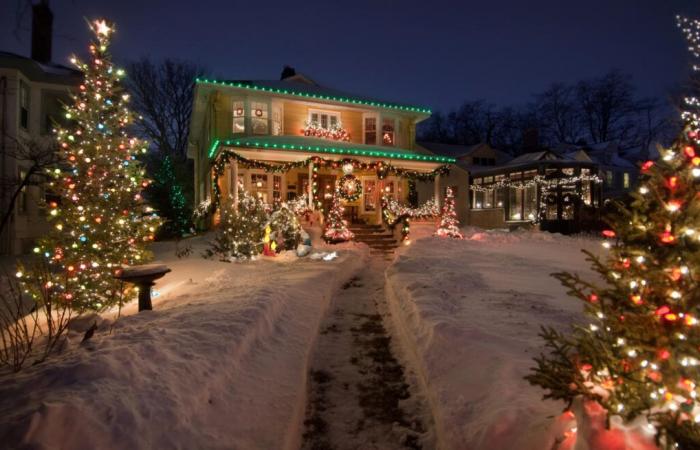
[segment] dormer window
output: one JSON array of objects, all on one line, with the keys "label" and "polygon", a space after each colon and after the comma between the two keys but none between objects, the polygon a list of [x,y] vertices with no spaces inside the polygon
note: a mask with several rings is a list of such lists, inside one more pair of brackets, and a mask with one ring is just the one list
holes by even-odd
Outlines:
[{"label": "dormer window", "polygon": [[317,110],[309,110],[309,120],[310,124],[317,126],[323,129],[332,129],[338,127],[340,123],[340,114],[336,112],[323,111]]}]

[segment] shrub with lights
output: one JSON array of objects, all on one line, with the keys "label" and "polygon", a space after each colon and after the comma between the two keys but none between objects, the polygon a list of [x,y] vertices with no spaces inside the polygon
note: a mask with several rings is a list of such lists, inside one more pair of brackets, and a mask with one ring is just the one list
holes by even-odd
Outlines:
[{"label": "shrub with lights", "polygon": [[301,226],[297,217],[293,211],[283,202],[278,209],[271,214],[270,221],[270,225],[273,235],[274,240],[281,244],[281,250],[295,250],[301,241]]},{"label": "shrub with lights", "polygon": [[[89,24],[96,38],[89,47],[91,60],[86,63],[73,58],[72,62],[85,75],[72,105],[66,107],[67,125],[56,130],[62,164],[55,171],[47,189],[61,198],[47,205],[51,228],[47,236],[39,241],[33,251],[48,263],[49,273],[33,273],[31,266],[22,272],[25,290],[37,301],[49,296],[61,298],[77,310],[106,308],[120,301],[120,283],[112,277],[121,267],[144,263],[150,258],[145,245],[153,240],[161,219],[144,202],[141,193],[148,185],[143,168],[136,159],[137,155],[146,151],[146,145],[128,134],[127,130],[132,121],[132,114],[128,107],[129,97],[122,88],[123,70],[114,67],[109,50],[110,40],[115,28],[103,19]],[[34,281],[43,280],[40,285]]]},{"label": "shrub with lights", "polygon": [[[606,409],[608,417],[618,416],[626,423],[646,419],[655,436],[656,443],[663,448],[700,448],[700,406],[698,402],[700,374],[700,291],[698,287],[700,264],[700,151],[698,102],[697,98],[686,98],[683,116],[686,127],[671,148],[662,151],[659,162],[648,161],[642,165],[639,188],[629,209],[618,204],[619,212],[608,219],[611,228],[603,232],[609,252],[603,259],[586,252],[594,270],[600,274],[605,284],[601,286],[569,273],[555,274],[572,296],[585,302],[585,312],[591,323],[585,326],[576,326],[570,335],[546,328],[543,333],[549,353],[536,359],[537,365],[526,379],[547,390],[546,398],[560,399],[570,404],[578,396],[598,402]],[[698,21],[678,20],[693,49],[698,47]]]},{"label": "shrub with lights", "polygon": [[238,259],[247,259],[260,254],[263,248],[263,238],[265,234],[265,229],[269,219],[264,203],[243,189],[239,189],[239,201],[237,209],[232,202],[226,203],[220,210],[221,218],[216,234],[209,247],[205,252],[205,257],[211,257],[218,256],[220,260],[228,262]]},{"label": "shrub with lights", "polygon": [[464,237],[459,229],[459,223],[455,209],[455,199],[451,188],[447,186],[440,222],[434,235],[441,237],[447,237],[461,239]]}]

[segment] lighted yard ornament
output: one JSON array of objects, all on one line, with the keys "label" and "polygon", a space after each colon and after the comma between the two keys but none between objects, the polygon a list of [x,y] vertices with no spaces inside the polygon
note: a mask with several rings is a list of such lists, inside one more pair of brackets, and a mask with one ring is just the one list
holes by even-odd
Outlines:
[{"label": "lighted yard ornament", "polygon": [[264,229],[263,246],[263,256],[276,256],[276,247],[277,245],[275,241],[271,239],[271,228],[268,224]]},{"label": "lighted yard ornament", "polygon": [[[66,126],[58,126],[56,132],[62,164],[51,172],[52,178],[47,190],[60,197],[60,201],[51,201],[46,206],[52,230],[36,244],[33,252],[48,263],[50,272],[43,288],[71,303],[77,309],[103,309],[120,301],[120,281],[112,277],[121,267],[142,264],[150,258],[145,245],[152,241],[161,221],[145,203],[141,193],[148,185],[143,168],[136,159],[138,154],[146,152],[146,144],[129,135],[128,130],[132,123],[132,114],[128,107],[129,96],[121,86],[125,72],[113,65],[109,48],[114,26],[103,19],[90,24],[95,39],[89,46],[90,61],[84,62],[72,57],[73,63],[85,76],[73,98],[73,104],[65,107]],[[47,293],[36,291],[36,283],[26,283],[29,294],[37,301]],[[25,280],[36,279],[42,276],[29,270],[24,271]]]},{"label": "lighted yard ornament", "polygon": [[455,209],[455,202],[453,193],[451,188],[447,186],[440,222],[434,235],[441,237],[448,237],[452,238],[463,239],[464,237],[459,229],[459,223]]},{"label": "lighted yard ornament", "polygon": [[[619,418],[626,424],[645,419],[648,436],[664,449],[700,449],[700,408],[698,401],[700,374],[700,288],[700,201],[698,187],[700,168],[698,98],[686,98],[682,117],[686,126],[671,148],[661,151],[661,158],[656,162],[649,161],[642,165],[639,187],[630,208],[619,205],[619,211],[608,219],[611,228],[603,232],[608,253],[603,259],[586,252],[594,270],[599,273],[605,283],[601,286],[569,273],[555,274],[573,296],[584,302],[589,325],[575,327],[570,335],[546,328],[542,334],[550,353],[536,359],[537,365],[526,379],[547,390],[545,397],[562,400],[569,405],[580,396],[589,401],[598,401],[606,411],[609,419]],[[697,60],[699,21],[678,20],[689,42],[691,50]],[[613,434],[609,432],[598,437],[603,441]],[[580,423],[587,418],[577,417]]]},{"label": "lighted yard ornament", "polygon": [[339,187],[336,187],[332,200],[332,205],[327,215],[325,227],[323,236],[326,241],[330,243],[338,243],[350,240],[354,238],[354,234],[348,229],[342,215],[343,211],[343,207],[340,201]]}]

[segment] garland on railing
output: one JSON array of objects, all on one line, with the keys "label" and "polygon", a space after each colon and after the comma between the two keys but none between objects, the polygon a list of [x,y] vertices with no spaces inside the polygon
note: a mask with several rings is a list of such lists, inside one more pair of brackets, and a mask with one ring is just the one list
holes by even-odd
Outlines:
[{"label": "garland on railing", "polygon": [[293,169],[305,167],[313,162],[312,189],[314,204],[321,209],[322,203],[318,197],[317,173],[319,167],[327,167],[337,169],[346,164],[353,164],[353,169],[375,171],[379,179],[383,179],[390,174],[413,181],[433,181],[436,176],[449,174],[450,170],[448,165],[440,166],[430,172],[423,172],[396,167],[390,163],[381,161],[366,163],[350,158],[345,158],[338,160],[322,158],[316,155],[303,160],[284,163],[270,163],[246,158],[231,150],[226,149],[220,152],[213,165],[212,178],[213,198],[206,213],[213,214],[218,208],[221,194],[218,182],[219,177],[224,173],[226,165],[233,160],[246,169],[258,169],[270,173],[284,173]]},{"label": "garland on railing", "polygon": [[440,216],[440,209],[433,197],[420,206],[415,208],[400,204],[397,200],[390,196],[384,195],[382,198],[382,218],[389,228],[393,229],[398,223],[402,223],[402,241],[407,240],[410,232],[410,218],[418,219]]},{"label": "garland on railing", "polygon": [[336,141],[346,142],[350,141],[350,134],[339,124],[330,126],[329,128],[322,128],[318,122],[310,121],[306,121],[304,127],[301,131],[304,136],[335,140]]}]

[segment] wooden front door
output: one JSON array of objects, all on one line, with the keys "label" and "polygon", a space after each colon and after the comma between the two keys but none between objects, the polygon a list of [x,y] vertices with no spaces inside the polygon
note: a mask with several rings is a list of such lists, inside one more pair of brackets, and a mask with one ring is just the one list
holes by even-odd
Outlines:
[{"label": "wooden front door", "polygon": [[330,210],[332,203],[332,199],[335,187],[336,179],[336,175],[318,175],[318,195],[321,202],[324,213],[326,213]]}]

